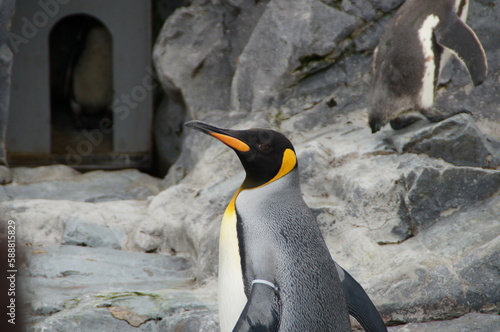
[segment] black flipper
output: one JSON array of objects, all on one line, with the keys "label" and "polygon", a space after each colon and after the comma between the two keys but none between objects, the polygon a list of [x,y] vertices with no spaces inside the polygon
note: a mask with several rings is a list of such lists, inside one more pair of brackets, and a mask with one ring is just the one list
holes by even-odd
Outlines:
[{"label": "black flipper", "polygon": [[485,80],[487,73],[487,59],[483,47],[475,34],[457,15],[453,14],[448,17],[438,24],[434,32],[438,43],[454,52],[457,56],[466,66],[469,72],[475,86],[479,85]]},{"label": "black flipper", "polygon": [[387,329],[378,311],[360,284],[346,271],[342,269],[345,275],[341,280],[348,307],[349,314],[355,318],[361,325],[366,332],[387,332]]},{"label": "black flipper", "polygon": [[239,318],[232,332],[244,331],[261,332],[277,332],[279,327],[279,296],[276,290],[267,285],[261,284],[254,284],[246,305]]}]

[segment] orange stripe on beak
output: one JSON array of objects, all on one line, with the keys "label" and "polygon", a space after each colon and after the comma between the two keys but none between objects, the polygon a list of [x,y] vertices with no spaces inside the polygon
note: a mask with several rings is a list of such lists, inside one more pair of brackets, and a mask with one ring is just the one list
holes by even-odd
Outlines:
[{"label": "orange stripe on beak", "polygon": [[209,134],[216,138],[228,146],[241,152],[246,152],[250,150],[250,148],[247,144],[240,140],[236,138],[227,135],[211,132]]}]

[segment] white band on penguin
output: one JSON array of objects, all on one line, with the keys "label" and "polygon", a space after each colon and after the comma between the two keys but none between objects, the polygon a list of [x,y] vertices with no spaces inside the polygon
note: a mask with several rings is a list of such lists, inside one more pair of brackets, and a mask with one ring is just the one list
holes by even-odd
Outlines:
[{"label": "white band on penguin", "polygon": [[255,284],[261,284],[266,285],[272,288],[276,291],[278,291],[278,287],[276,285],[269,281],[262,279],[254,279],[251,284],[253,286]]}]

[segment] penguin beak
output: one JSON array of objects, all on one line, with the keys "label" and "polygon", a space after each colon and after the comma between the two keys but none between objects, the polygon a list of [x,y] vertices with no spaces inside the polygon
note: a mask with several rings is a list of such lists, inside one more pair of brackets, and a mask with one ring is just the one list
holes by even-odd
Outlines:
[{"label": "penguin beak", "polygon": [[185,123],[186,127],[192,128],[200,131],[204,133],[212,136],[233,149],[240,152],[247,152],[250,150],[250,146],[239,138],[237,136],[238,131],[226,129],[219,128],[200,121],[190,121]]}]

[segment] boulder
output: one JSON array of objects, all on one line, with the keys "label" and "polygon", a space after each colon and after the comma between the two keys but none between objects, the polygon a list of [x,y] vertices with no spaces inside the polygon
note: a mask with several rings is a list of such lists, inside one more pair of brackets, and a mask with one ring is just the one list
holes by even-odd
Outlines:
[{"label": "boulder", "polygon": [[131,233],[140,222],[147,217],[145,210],[148,204],[144,201],[109,201],[96,203],[88,202],[77,202],[66,200],[54,200],[35,199],[31,200],[16,200],[0,203],[0,221],[5,222],[13,219],[23,226],[18,228],[17,233],[22,244],[37,246],[57,245],[62,243],[95,247],[119,248],[131,250],[135,248]]},{"label": "boulder", "polygon": [[160,192],[161,188],[161,180],[132,169],[112,172],[108,171],[95,171],[82,174],[66,166],[56,165],[38,167],[33,169],[27,168],[13,168],[14,178],[12,185],[0,186],[0,202],[14,199],[54,199],[80,201],[94,202],[116,200],[139,199],[145,199]]},{"label": "boulder", "polygon": [[195,115],[200,115],[207,111],[215,109],[228,109],[229,103],[231,78],[233,76],[238,56],[257,22],[268,1],[251,2],[243,1],[235,1],[230,3],[208,2],[195,2],[190,6],[177,9],[165,23],[156,42],[153,53],[154,63],[163,87],[169,95],[180,95],[190,114]]},{"label": "boulder", "polygon": [[[30,294],[26,299],[34,314],[28,318],[29,331],[50,330],[66,330],[68,326],[77,331],[101,330],[110,331],[179,331],[175,329],[186,325],[186,313],[193,314],[194,318],[188,323],[204,326],[217,326],[213,313],[214,299],[213,287],[193,291],[192,261],[187,257],[129,252],[104,248],[89,248],[73,246],[26,248],[28,265],[21,282],[25,293]],[[168,329],[161,328],[169,325]]]},{"label": "boulder", "polygon": [[409,174],[405,180],[408,190],[405,196],[404,202],[414,227],[420,229],[438,220],[441,216],[445,216],[458,210],[463,210],[478,203],[486,200],[491,197],[499,195],[500,189],[500,172],[466,167],[456,167],[441,169],[426,167],[417,172]]},{"label": "boulder", "polygon": [[[446,320],[462,316],[472,311],[495,313],[500,303],[498,290],[493,280],[498,279],[498,249],[500,245],[500,239],[497,235],[500,229],[499,212],[499,195],[463,212],[456,213],[443,218],[433,225],[400,244],[381,247],[378,257],[387,261],[372,262],[378,265],[371,273],[376,273],[377,269],[388,271],[383,281],[370,278],[365,282],[359,281],[372,292],[372,297],[386,320],[395,323],[415,322],[434,320]],[[365,279],[360,274],[357,279]]]},{"label": "boulder", "polygon": [[345,46],[343,42],[354,30],[362,25],[362,20],[346,13],[325,2],[312,0],[304,1],[296,1],[276,0],[269,3],[254,30],[238,60],[238,64],[232,81],[231,92],[231,103],[232,109],[248,112],[267,109],[271,107],[278,107],[283,103],[284,91],[293,86],[300,80],[315,72],[324,69],[336,60],[344,50]]},{"label": "boulder", "polygon": [[500,142],[486,136],[482,133],[470,115],[466,114],[459,114],[443,121],[434,126],[424,126],[415,133],[414,131],[402,131],[388,137],[388,143],[392,145],[399,153],[423,153],[435,158],[441,158],[446,161],[457,166],[467,166],[497,169],[500,164]]},{"label": "boulder", "polygon": [[104,226],[98,223],[82,221],[76,218],[66,222],[65,229],[61,243],[64,245],[76,245],[92,247],[100,247],[117,249],[121,249],[122,247],[121,243],[125,241],[126,234],[122,229],[114,230]]}]

